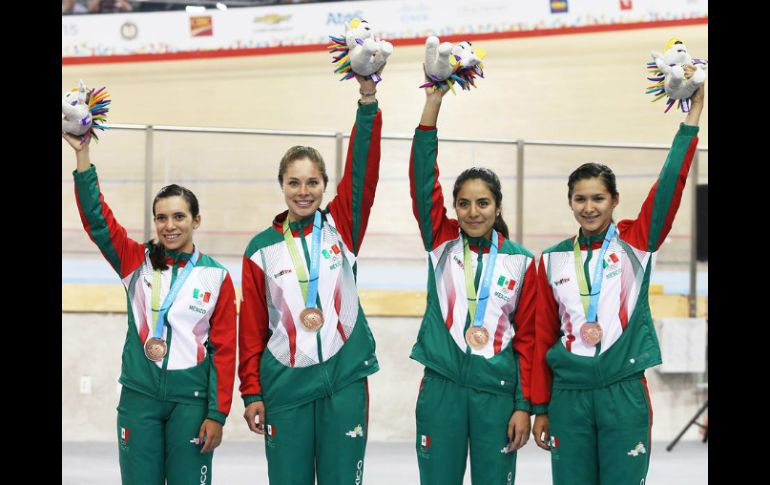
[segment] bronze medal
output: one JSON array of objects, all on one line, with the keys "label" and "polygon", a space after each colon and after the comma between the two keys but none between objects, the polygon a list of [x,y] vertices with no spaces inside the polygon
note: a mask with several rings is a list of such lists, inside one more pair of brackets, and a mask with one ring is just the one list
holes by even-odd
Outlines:
[{"label": "bronze medal", "polygon": [[145,354],[148,359],[154,362],[158,362],[162,360],[165,356],[167,352],[167,346],[166,342],[162,339],[153,337],[147,340],[144,347]]},{"label": "bronze medal", "polygon": [[489,340],[489,334],[487,330],[483,327],[479,326],[472,326],[467,329],[465,336],[466,341],[473,349],[478,350],[482,349],[486,345]]},{"label": "bronze medal", "polygon": [[300,314],[300,320],[302,324],[307,330],[312,331],[316,331],[322,327],[324,323],[324,318],[323,314],[319,309],[315,308],[305,308]]},{"label": "bronze medal", "polygon": [[590,346],[594,346],[601,341],[603,333],[601,326],[596,322],[591,323],[586,323],[581,326],[580,331],[580,335],[582,340],[586,345]]}]

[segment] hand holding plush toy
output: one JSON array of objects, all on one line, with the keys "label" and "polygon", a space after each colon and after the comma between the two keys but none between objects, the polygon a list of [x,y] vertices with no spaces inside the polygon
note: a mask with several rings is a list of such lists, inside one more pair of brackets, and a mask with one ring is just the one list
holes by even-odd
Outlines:
[{"label": "hand holding plush toy", "polygon": [[[657,101],[665,96],[669,97],[664,112],[668,112],[675,102],[679,100],[678,107],[685,113],[690,111],[690,99],[695,91],[705,83],[707,63],[707,59],[695,59],[690,56],[684,43],[679,38],[671,38],[666,45],[665,53],[654,51],[650,54],[654,60],[646,65],[654,76],[647,78],[657,83],[648,87],[646,93],[651,94],[656,97],[651,102]],[[690,65],[696,69],[688,79],[683,66]]]}]

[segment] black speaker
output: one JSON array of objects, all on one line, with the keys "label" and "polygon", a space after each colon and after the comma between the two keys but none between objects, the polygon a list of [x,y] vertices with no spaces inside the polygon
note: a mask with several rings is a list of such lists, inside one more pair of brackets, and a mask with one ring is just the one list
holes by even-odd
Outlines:
[{"label": "black speaker", "polygon": [[696,259],[703,262],[708,261],[708,184],[702,184],[696,186],[696,223],[697,227],[696,254]]}]

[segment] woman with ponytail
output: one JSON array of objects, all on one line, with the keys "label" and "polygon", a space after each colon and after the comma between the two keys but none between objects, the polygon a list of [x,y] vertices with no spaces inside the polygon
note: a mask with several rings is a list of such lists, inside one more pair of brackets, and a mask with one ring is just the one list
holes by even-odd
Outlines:
[{"label": "woman with ponytail", "polygon": [[[662,363],[661,352],[652,319],[648,297],[650,278],[657,253],[672,228],[697,146],[700,117],[705,104],[703,85],[692,96],[690,110],[679,126],[664,164],[636,218],[615,222],[614,211],[620,202],[615,175],[609,167],[596,163],[584,163],[570,175],[567,182],[569,207],[579,226],[575,235],[545,250],[539,260],[535,357],[532,370],[533,435],[538,446],[551,453],[553,485],[645,484],[651,450],[652,410],[644,370]],[[683,68],[688,80],[696,69],[686,64]]]},{"label": "woman with ponytail", "polygon": [[127,294],[128,330],[122,356],[121,389],[116,430],[119,447],[119,460],[123,485],[212,483],[212,452],[221,443],[223,426],[230,410],[235,371],[236,327],[235,295],[232,281],[226,269],[194,245],[193,233],[201,223],[197,198],[190,190],[175,184],[162,188],[155,197],[152,208],[158,240],[142,244],[129,238],[125,229],[116,220],[101,193],[95,167],[90,161],[89,144],[63,132],[62,136],[76,152],[77,168],[74,172],[76,198],[84,229],[120,277]]},{"label": "woman with ponytail", "polygon": [[475,167],[463,171],[454,182],[453,205],[458,219],[448,219],[444,205],[437,161],[438,142],[436,124],[445,91],[427,88],[425,106],[413,139],[410,164],[410,178],[413,207],[429,262],[427,303],[425,313],[411,357],[425,366],[416,408],[416,447],[422,484],[462,484],[469,446],[472,484],[514,483],[517,450],[526,443],[530,429],[529,377],[534,346],[535,270],[532,254],[520,245],[508,239],[508,229],[502,217],[502,192],[499,178],[490,169]]}]

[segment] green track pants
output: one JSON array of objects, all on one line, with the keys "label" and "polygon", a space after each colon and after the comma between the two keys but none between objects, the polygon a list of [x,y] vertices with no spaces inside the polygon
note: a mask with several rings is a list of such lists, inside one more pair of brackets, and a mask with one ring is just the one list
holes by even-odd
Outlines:
[{"label": "green track pants", "polygon": [[631,380],[622,381],[603,388],[590,390],[576,390],[554,389],[548,409],[551,439],[552,472],[554,485],[644,485],[649,465],[652,413],[645,379],[640,375]]},{"label": "green track pants", "polygon": [[277,412],[266,409],[266,430],[265,441],[269,480],[271,485],[313,485],[316,476],[318,485],[337,485],[344,484],[359,485],[363,483],[364,456],[368,431],[368,390],[366,378],[356,381],[330,396],[318,399],[306,404]]},{"label": "green track pants", "polygon": [[428,370],[422,382],[416,408],[417,430],[416,445],[421,485],[462,485],[470,443],[471,476],[473,485],[513,485],[515,478],[516,452],[505,453],[504,450],[508,443],[507,431],[509,422],[514,410],[513,396],[506,396],[480,391],[459,385]]},{"label": "green track pants", "polygon": [[122,389],[118,408],[117,429],[119,448],[119,458],[122,485],[210,485],[212,481],[212,463],[213,453],[200,454],[202,444],[196,444],[190,441],[197,438],[200,428],[207,414],[206,400],[201,400],[200,404],[188,404],[157,400],[151,397],[124,387]]}]

